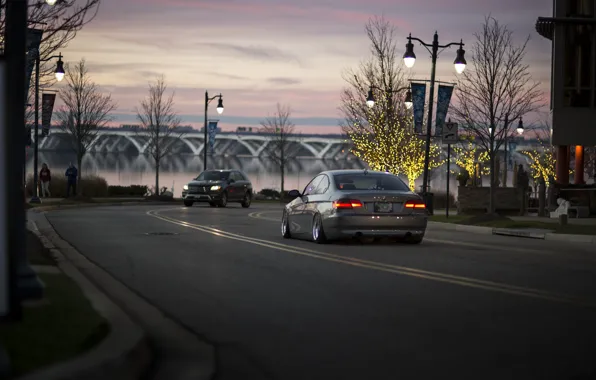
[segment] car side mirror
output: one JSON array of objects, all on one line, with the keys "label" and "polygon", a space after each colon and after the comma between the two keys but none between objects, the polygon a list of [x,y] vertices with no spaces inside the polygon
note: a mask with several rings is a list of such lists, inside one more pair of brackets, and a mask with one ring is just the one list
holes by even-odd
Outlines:
[{"label": "car side mirror", "polygon": [[296,190],[292,190],[287,193],[287,195],[288,197],[293,199],[301,197],[301,195],[300,191]]}]

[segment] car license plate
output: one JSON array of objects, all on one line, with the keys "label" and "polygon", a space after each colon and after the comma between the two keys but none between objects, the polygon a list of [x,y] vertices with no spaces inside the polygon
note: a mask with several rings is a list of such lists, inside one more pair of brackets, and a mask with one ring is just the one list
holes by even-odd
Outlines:
[{"label": "car license plate", "polygon": [[374,206],[375,212],[379,212],[386,213],[391,212],[393,209],[393,204],[391,203],[375,203],[375,208]]}]

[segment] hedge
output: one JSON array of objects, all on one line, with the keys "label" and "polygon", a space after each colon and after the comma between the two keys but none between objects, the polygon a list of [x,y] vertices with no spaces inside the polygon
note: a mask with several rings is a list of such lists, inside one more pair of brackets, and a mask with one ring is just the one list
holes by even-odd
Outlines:
[{"label": "hedge", "polygon": [[[90,175],[88,176],[81,177],[77,191],[82,190],[82,195],[89,197],[108,197],[108,185],[106,180],[102,177]],[[52,176],[52,178],[49,189],[51,194],[51,198],[63,198],[66,196],[67,184],[66,176],[61,176]],[[31,174],[27,177],[26,188],[26,193],[29,198],[33,195],[33,175]],[[41,188],[39,188],[39,196],[41,196]]]},{"label": "hedge", "polygon": [[108,186],[108,196],[113,197],[143,197],[147,195],[148,191],[148,186],[144,185],[131,185],[129,186]]}]

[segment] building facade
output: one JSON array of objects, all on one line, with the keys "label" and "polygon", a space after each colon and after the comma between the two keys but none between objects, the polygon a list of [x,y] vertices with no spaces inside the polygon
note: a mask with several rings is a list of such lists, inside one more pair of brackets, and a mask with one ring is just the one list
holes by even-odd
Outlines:
[{"label": "building facade", "polygon": [[596,146],[596,0],[553,0],[553,17],[539,17],[536,28],[539,34],[553,41],[552,46],[551,95],[552,131],[552,144],[557,148],[557,183],[569,183],[569,170],[572,153],[575,153],[575,183],[579,184],[584,183],[584,148]]}]

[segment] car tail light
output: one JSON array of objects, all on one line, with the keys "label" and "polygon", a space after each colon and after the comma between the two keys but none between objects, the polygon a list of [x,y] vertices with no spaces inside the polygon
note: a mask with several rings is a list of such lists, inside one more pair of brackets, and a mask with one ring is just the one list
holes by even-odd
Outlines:
[{"label": "car tail light", "polygon": [[425,209],[426,207],[425,203],[423,201],[419,201],[412,200],[405,202],[405,208],[414,209]]},{"label": "car tail light", "polygon": [[342,199],[338,200],[333,203],[333,207],[336,209],[348,209],[359,208],[363,207],[363,206],[362,202],[358,200],[348,199]]}]

